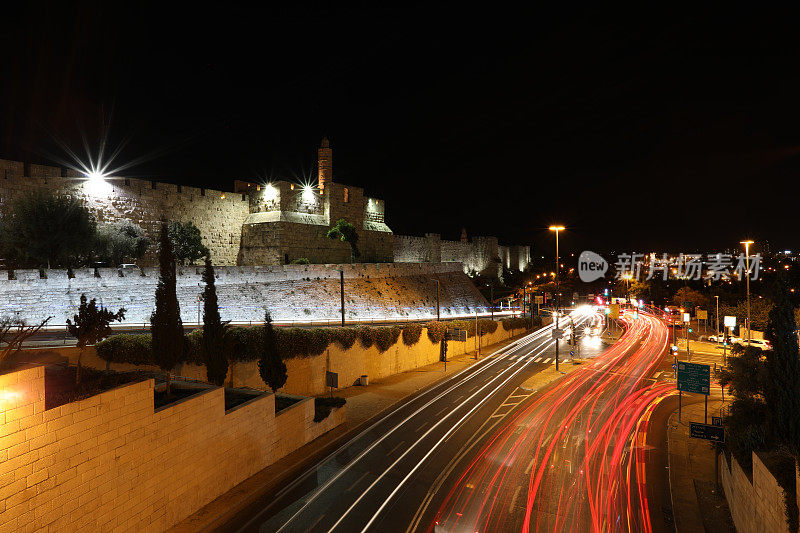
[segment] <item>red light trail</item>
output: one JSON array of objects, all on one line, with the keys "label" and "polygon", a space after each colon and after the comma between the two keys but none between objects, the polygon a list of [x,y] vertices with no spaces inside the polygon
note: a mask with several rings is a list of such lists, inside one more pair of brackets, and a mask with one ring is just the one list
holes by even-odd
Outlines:
[{"label": "red light trail", "polygon": [[668,345],[668,329],[661,320],[642,312],[637,320],[626,319],[626,331],[618,341],[601,355],[566,376],[525,405],[496,430],[474,456],[443,501],[431,530],[448,531],[651,531],[646,488],[645,464],[647,459],[646,438],[650,416],[660,401],[675,393],[674,383],[656,383],[648,379],[659,365]]}]

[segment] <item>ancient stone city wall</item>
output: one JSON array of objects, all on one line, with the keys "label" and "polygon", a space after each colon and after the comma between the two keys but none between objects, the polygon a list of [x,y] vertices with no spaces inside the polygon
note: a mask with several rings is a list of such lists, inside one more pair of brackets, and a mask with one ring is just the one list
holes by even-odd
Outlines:
[{"label": "ancient stone city wall", "polygon": [[[276,321],[331,321],[336,324],[340,319],[340,268],[345,272],[345,317],[352,322],[391,319],[432,318],[436,313],[436,278],[440,284],[440,310],[443,318],[488,311],[488,305],[458,263],[418,264],[382,264],[324,265],[289,265],[266,267],[216,267],[216,285],[222,319],[235,322],[262,321],[267,309]],[[0,316],[17,316],[31,322],[52,316],[52,324],[64,324],[77,310],[82,294],[113,310],[124,307],[127,311],[124,324],[147,324],[154,307],[154,296],[159,274],[155,268],[135,269],[110,269],[89,269],[75,269],[75,278],[69,278],[66,270],[47,270],[47,279],[41,279],[39,270],[16,270],[16,279],[8,280],[8,271],[0,271]],[[201,310],[200,295],[205,287],[202,281],[203,266],[178,268],[177,291],[184,323],[196,323]]]}]

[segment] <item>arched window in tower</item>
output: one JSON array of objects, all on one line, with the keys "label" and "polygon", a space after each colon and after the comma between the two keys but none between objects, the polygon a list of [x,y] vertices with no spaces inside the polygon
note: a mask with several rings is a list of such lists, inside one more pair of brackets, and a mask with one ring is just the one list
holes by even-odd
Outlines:
[{"label": "arched window in tower", "polygon": [[345,203],[349,203],[349,189],[345,187],[343,190],[343,202]]}]

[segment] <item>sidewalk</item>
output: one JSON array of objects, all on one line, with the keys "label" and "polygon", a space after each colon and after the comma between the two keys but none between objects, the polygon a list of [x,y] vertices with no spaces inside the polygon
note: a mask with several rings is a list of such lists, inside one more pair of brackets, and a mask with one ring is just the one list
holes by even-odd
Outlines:
[{"label": "sidewalk", "polygon": [[[454,357],[447,362],[445,374],[444,363],[439,362],[372,382],[366,387],[354,386],[336,391],[336,395],[347,399],[347,419],[345,423],[304,446],[261,471],[211,502],[168,530],[176,533],[187,533],[199,531],[210,531],[223,525],[240,511],[269,491],[287,483],[296,475],[325,457],[339,442],[343,442],[359,433],[366,424],[410,396],[434,385],[476,363],[474,351]],[[521,335],[488,347],[482,347],[480,360],[519,339]]]},{"label": "sidewalk", "polygon": [[[699,402],[689,405],[683,404],[681,420],[679,422],[677,410],[670,416],[667,429],[669,477],[672,507],[676,533],[704,531],[729,532],[735,531],[729,509],[721,489],[717,490],[715,480],[715,453],[711,442],[689,437],[690,422],[704,422],[704,402]],[[718,395],[710,395],[708,403],[708,424],[713,416],[719,416],[723,403]]]}]

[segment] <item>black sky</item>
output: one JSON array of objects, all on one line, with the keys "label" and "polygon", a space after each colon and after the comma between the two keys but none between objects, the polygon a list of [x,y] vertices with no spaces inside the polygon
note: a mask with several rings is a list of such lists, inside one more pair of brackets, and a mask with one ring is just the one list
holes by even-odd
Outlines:
[{"label": "black sky", "polygon": [[313,174],[317,144],[324,134],[332,140],[335,180],[365,187],[368,194],[386,199],[388,223],[397,234],[439,233],[455,239],[464,225],[470,234],[498,235],[504,242],[552,246],[546,227],[553,221],[566,223],[565,248],[707,251],[736,244],[743,235],[770,242],[774,248],[798,248],[797,215],[800,132],[800,52],[795,13],[728,6],[686,10],[671,4],[661,11],[520,10],[500,5],[472,11],[465,4],[382,7],[373,2],[356,5],[286,3],[282,6],[231,4],[36,4],[6,14],[0,44],[4,67],[0,92],[0,157],[48,162],[63,154],[50,135],[78,149],[81,129],[96,146],[101,123],[111,121],[109,145],[126,142],[118,162],[146,159],[121,174],[229,189],[233,179],[297,179]]}]

